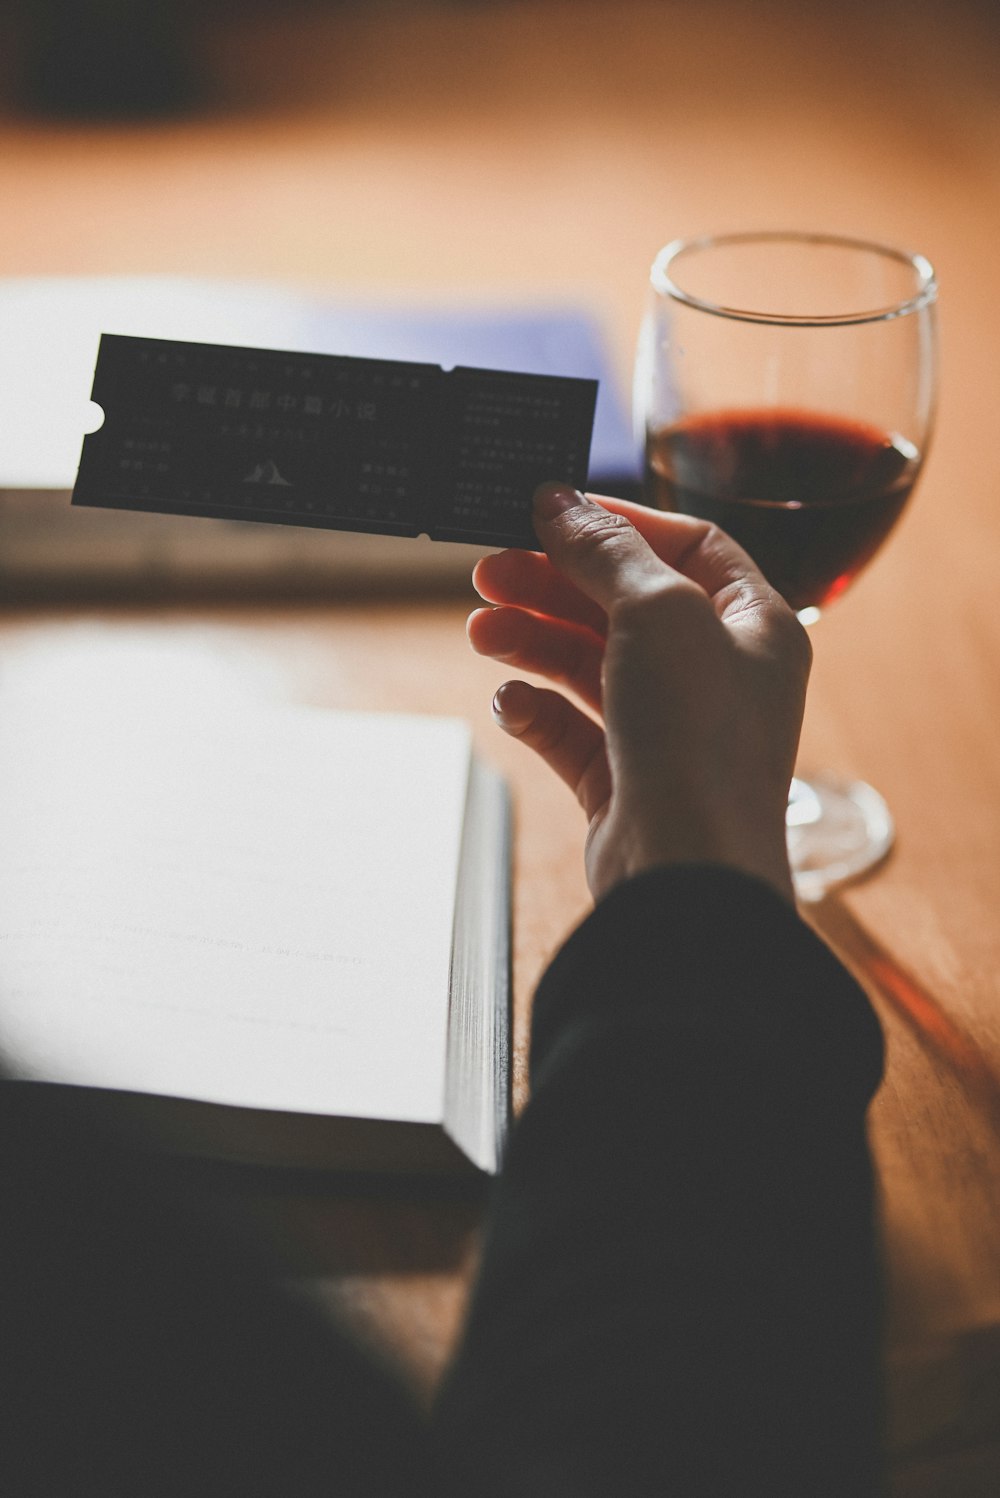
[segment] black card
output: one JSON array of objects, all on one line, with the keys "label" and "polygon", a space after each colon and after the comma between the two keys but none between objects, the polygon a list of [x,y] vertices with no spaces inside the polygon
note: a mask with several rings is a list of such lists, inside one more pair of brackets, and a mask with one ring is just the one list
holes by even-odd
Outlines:
[{"label": "black card", "polygon": [[538,549],[530,512],[533,491],[543,480],[560,479],[582,488],[586,483],[597,381],[430,365],[104,335],[101,340],[91,397],[106,413],[102,428],[84,439],[73,504],[310,526]]}]

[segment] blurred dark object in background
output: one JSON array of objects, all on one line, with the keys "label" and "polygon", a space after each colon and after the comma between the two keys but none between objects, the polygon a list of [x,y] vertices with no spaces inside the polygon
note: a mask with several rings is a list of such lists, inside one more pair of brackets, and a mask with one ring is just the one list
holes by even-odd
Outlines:
[{"label": "blurred dark object in background", "polygon": [[19,106],[33,114],[92,121],[160,117],[181,112],[200,100],[201,84],[188,24],[190,17],[187,6],[171,0],[23,0],[16,13],[19,64],[16,88]]},{"label": "blurred dark object in background", "polygon": [[[602,11],[621,10],[612,0],[573,4],[571,0],[378,0],[249,0],[63,0],[0,0],[0,109],[11,91],[17,108],[32,116],[86,122],[166,119],[206,106],[258,108],[290,90],[300,99],[304,73],[314,61],[309,44],[296,52],[296,38],[309,33],[309,18],[315,18],[318,33],[330,38],[329,18],[344,16],[353,27],[370,19],[374,35],[387,35],[381,17],[398,13],[404,32],[420,12],[507,12],[531,31],[533,12],[563,11],[568,57]],[[826,15],[830,28],[848,35],[853,16],[876,17],[897,25],[901,36],[918,35],[928,17],[947,15],[949,31],[957,35],[971,25],[986,47],[1000,41],[1000,4],[995,0],[839,0],[835,7],[818,0],[760,0],[739,18],[739,29],[764,27],[779,16],[783,32],[793,36],[814,17]],[[742,8],[730,0],[675,0],[662,8],[663,16],[711,29],[715,12],[725,29]],[[239,74],[244,54],[238,39],[262,25],[272,38],[290,37],[271,70],[255,68],[249,81]],[[660,7],[650,1],[631,9],[630,24],[653,33],[660,28]],[[279,63],[294,55],[295,78],[287,77]],[[463,77],[462,62],[456,59],[455,75]],[[439,62],[440,50],[432,44],[432,57]],[[321,88],[326,98],[328,78],[325,74]]]}]

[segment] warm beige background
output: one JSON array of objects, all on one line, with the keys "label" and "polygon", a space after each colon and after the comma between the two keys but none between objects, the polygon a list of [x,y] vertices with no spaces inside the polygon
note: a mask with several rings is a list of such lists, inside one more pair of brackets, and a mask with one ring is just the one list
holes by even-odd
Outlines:
[{"label": "warm beige background", "polygon": [[[938,436],[911,512],[872,569],[814,633],[817,661],[802,760],[868,776],[888,795],[899,823],[899,846],[888,867],[820,917],[864,966],[889,1019],[891,1069],[873,1114],[891,1269],[889,1350],[897,1494],[985,1494],[1000,1490],[1000,1321],[1000,612],[995,604],[1000,553],[997,236],[1000,225],[1000,47],[990,8],[896,0],[860,5],[703,0],[700,4],[441,5],[299,10],[281,22],[261,8],[240,29],[220,18],[200,23],[218,102],[182,122],[98,130],[0,118],[0,275],[164,271],[272,278],[319,290],[399,298],[582,301],[604,317],[623,379],[627,379],[648,265],[658,245],[675,235],[741,226],[818,227],[902,242],[936,261],[942,286],[943,384]],[[6,611],[0,636],[0,663],[37,650],[81,649],[110,669],[155,649],[174,691],[234,671],[265,693],[333,703],[460,712],[474,719],[485,750],[511,774],[518,802],[517,989],[520,1046],[534,978],[587,899],[578,869],[581,830],[568,795],[489,728],[487,704],[501,673],[466,652],[458,604]],[[471,1214],[466,1209],[285,1200],[282,1219],[330,1273],[328,1293],[402,1355],[424,1388],[434,1379],[459,1312]]]}]

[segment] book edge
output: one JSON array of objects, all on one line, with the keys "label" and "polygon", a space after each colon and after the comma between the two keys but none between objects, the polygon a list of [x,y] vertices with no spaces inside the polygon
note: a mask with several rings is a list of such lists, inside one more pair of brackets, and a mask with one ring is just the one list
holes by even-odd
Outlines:
[{"label": "book edge", "polygon": [[480,1170],[494,1175],[500,1168],[511,1112],[511,907],[512,835],[510,793],[500,774],[472,756],[470,765],[457,888],[449,1000],[444,1130]]}]

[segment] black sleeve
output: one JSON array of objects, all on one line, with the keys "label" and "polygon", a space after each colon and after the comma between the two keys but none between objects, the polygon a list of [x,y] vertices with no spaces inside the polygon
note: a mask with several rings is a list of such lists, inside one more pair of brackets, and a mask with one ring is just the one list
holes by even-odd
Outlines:
[{"label": "black sleeve", "polygon": [[789,905],[763,885],[733,872],[700,867],[655,871],[616,889],[558,954],[538,989],[533,1019],[531,1101],[515,1129],[488,1222],[481,1270],[462,1346],[438,1401],[436,1439],[459,1489],[484,1495],[682,1495],[861,1498],[879,1491],[878,1284],[865,1110],[882,1072],[882,1033],[862,991]]}]

